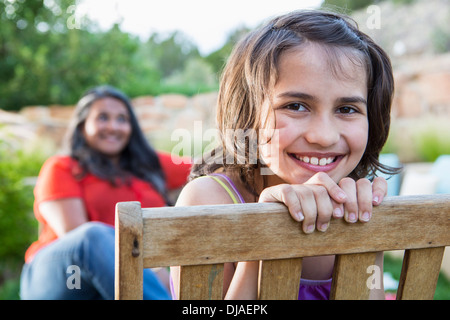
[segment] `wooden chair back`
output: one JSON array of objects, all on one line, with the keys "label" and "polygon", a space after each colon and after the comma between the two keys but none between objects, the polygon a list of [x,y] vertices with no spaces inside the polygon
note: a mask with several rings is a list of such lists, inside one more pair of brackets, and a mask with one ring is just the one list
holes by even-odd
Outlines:
[{"label": "wooden chair back", "polygon": [[399,196],[386,198],[381,206],[374,208],[371,222],[350,224],[333,218],[327,232],[302,233],[299,224],[290,217],[286,207],[279,203],[263,203],[182,207],[142,208],[138,202],[119,202],[116,207],[116,299],[142,299],[143,289],[143,268],[174,266],[180,266],[180,288],[176,295],[181,299],[222,299],[223,264],[227,262],[261,260],[259,299],[297,299],[302,266],[302,257],[336,255],[330,299],[368,299],[370,278],[374,273],[375,253],[380,251],[405,250],[402,270],[396,299],[433,299],[445,247],[450,245],[450,195],[429,195],[424,196]]}]

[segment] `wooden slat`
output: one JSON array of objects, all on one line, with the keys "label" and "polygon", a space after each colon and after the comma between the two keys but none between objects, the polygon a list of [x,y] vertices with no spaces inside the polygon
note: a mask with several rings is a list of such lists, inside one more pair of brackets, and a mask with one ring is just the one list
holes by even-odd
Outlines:
[{"label": "wooden slat", "polygon": [[[375,264],[376,254],[375,252],[370,252],[368,253],[337,255],[335,259],[335,263],[333,275],[333,279],[331,288],[330,297],[331,300],[367,300],[369,297],[370,289],[366,282],[371,275],[372,274],[367,272],[369,266],[373,266]],[[380,275],[382,278],[382,274],[380,271]]]},{"label": "wooden slat", "polygon": [[[312,234],[304,234],[301,230],[301,225],[290,217],[285,206],[279,203],[220,205],[216,205],[211,213],[211,206],[203,206],[143,209],[144,223],[144,242],[150,246],[144,248],[144,267],[157,267],[171,265],[195,265],[239,261],[266,260],[334,254],[344,254],[362,252],[374,252],[390,250],[444,246],[450,244],[450,205],[450,195],[429,195],[427,196],[407,196],[386,198],[380,206],[373,209],[373,216],[370,222],[350,224],[340,219],[332,219],[328,231],[324,233],[316,231]],[[423,212],[433,212],[433,219],[423,219]],[[152,243],[158,244],[152,247]]]},{"label": "wooden slat", "polygon": [[416,300],[421,299],[428,300],[432,300],[435,292],[445,247],[437,247],[437,248],[406,250],[405,251],[402,269],[397,295],[397,300]]},{"label": "wooden slat", "polygon": [[182,300],[221,300],[223,292],[223,264],[213,264],[210,265],[184,266],[180,267],[180,287],[178,297]]},{"label": "wooden slat", "polygon": [[[329,230],[325,233],[317,232],[307,235],[302,232],[299,224],[291,219],[284,205],[273,203],[142,209],[139,203],[119,203],[116,207],[116,299],[142,299],[142,268],[175,265],[182,265],[179,297],[183,299],[221,299],[223,284],[223,263],[236,261],[271,260],[262,264],[261,274],[260,298],[289,299],[298,294],[298,285],[301,272],[301,257],[337,254],[334,271],[331,298],[338,299],[355,299],[368,298],[368,280],[370,276],[367,267],[375,264],[376,251],[406,249],[401,278],[397,298],[404,299],[433,298],[445,246],[450,244],[450,195],[388,197],[380,207],[374,208],[373,217],[369,223],[348,224],[341,220],[332,220]],[[434,219],[424,219],[424,213],[431,214]],[[356,283],[361,284],[355,292],[351,287]],[[297,277],[292,282],[286,278]],[[281,275],[280,281],[274,281]]]},{"label": "wooden slat", "polygon": [[302,258],[294,258],[292,259],[269,260],[261,261],[259,288],[259,300],[298,300],[299,287],[302,267]]},{"label": "wooden slat", "polygon": [[143,297],[143,252],[142,248],[143,242],[143,223],[140,202],[125,202],[116,204],[115,238],[116,236],[115,249],[115,299],[126,300],[141,300]]}]

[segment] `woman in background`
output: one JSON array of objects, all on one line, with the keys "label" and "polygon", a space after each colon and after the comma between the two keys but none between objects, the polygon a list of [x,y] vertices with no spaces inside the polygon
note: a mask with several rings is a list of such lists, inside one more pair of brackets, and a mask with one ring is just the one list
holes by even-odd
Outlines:
[{"label": "woman in background", "polygon": [[[101,86],[88,91],[77,104],[73,118],[67,133],[66,154],[51,157],[43,164],[34,192],[35,198],[34,209],[35,215],[42,227],[39,237],[27,250],[21,278],[21,299],[114,299],[114,227],[116,202],[125,201],[139,201],[143,207],[155,207],[171,205],[167,192],[184,186],[191,167],[183,160],[173,164],[171,155],[157,152],[148,144],[141,130],[128,98],[117,89],[107,86]],[[165,269],[159,277],[149,268],[144,273],[144,299],[171,299],[163,280]],[[74,280],[79,276],[79,282]]]}]

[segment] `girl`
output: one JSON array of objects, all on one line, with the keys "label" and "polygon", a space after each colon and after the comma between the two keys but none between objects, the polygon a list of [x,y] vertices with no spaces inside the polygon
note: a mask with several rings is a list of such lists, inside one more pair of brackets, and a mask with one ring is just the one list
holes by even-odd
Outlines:
[{"label": "girl", "polygon": [[[22,271],[21,286],[21,299],[114,299],[114,234],[115,204],[120,201],[139,201],[147,207],[164,206],[170,204],[168,192],[185,184],[190,168],[188,164],[173,165],[170,154],[157,153],[147,142],[141,130],[128,98],[114,87],[102,86],[88,91],[78,102],[67,135],[67,154],[50,157],[42,167],[34,192],[35,196],[34,212],[42,227],[38,240],[30,246],[26,253],[26,263]],[[144,299],[169,299],[170,295],[163,284],[150,269],[144,271]]]},{"label": "girl", "polygon": [[[360,32],[348,18],[336,14],[317,11],[299,11],[280,16],[248,35],[238,43],[231,55],[222,76],[217,109],[217,122],[222,144],[202,164],[193,169],[192,177],[205,176],[210,177],[192,180],[183,190],[177,202],[179,206],[249,202],[282,202],[287,206],[293,219],[302,223],[303,232],[326,231],[331,218],[343,218],[350,223],[370,221],[373,205],[380,205],[387,191],[387,184],[384,179],[375,176],[376,171],[395,173],[394,169],[383,166],[378,160],[378,156],[387,138],[390,122],[390,109],[393,91],[393,76],[389,59],[385,52],[366,35]],[[328,299],[334,260],[333,256],[304,258],[299,299]],[[225,265],[224,297],[232,299],[257,299],[258,262],[251,261]],[[248,140],[257,139],[256,158],[251,144],[228,133],[238,131],[247,133]],[[371,293],[371,298],[384,298],[384,293],[382,288]],[[378,254],[377,263],[382,268],[382,254]],[[174,278],[179,270],[173,266]],[[173,282],[176,289],[179,283]]]}]

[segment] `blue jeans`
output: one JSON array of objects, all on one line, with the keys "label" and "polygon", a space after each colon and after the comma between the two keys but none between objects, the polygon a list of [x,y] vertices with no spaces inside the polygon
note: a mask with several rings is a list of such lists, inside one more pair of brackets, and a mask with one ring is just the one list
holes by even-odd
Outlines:
[{"label": "blue jeans", "polygon": [[[115,235],[113,227],[99,222],[88,222],[71,231],[40,250],[30,263],[24,265],[21,276],[20,293],[21,299],[57,299],[64,300],[87,299],[114,299],[114,265],[115,261],[114,252],[114,241]],[[153,300],[170,299],[170,295],[155,274],[149,269],[145,269],[143,276],[144,283],[143,294],[144,299]]]}]

